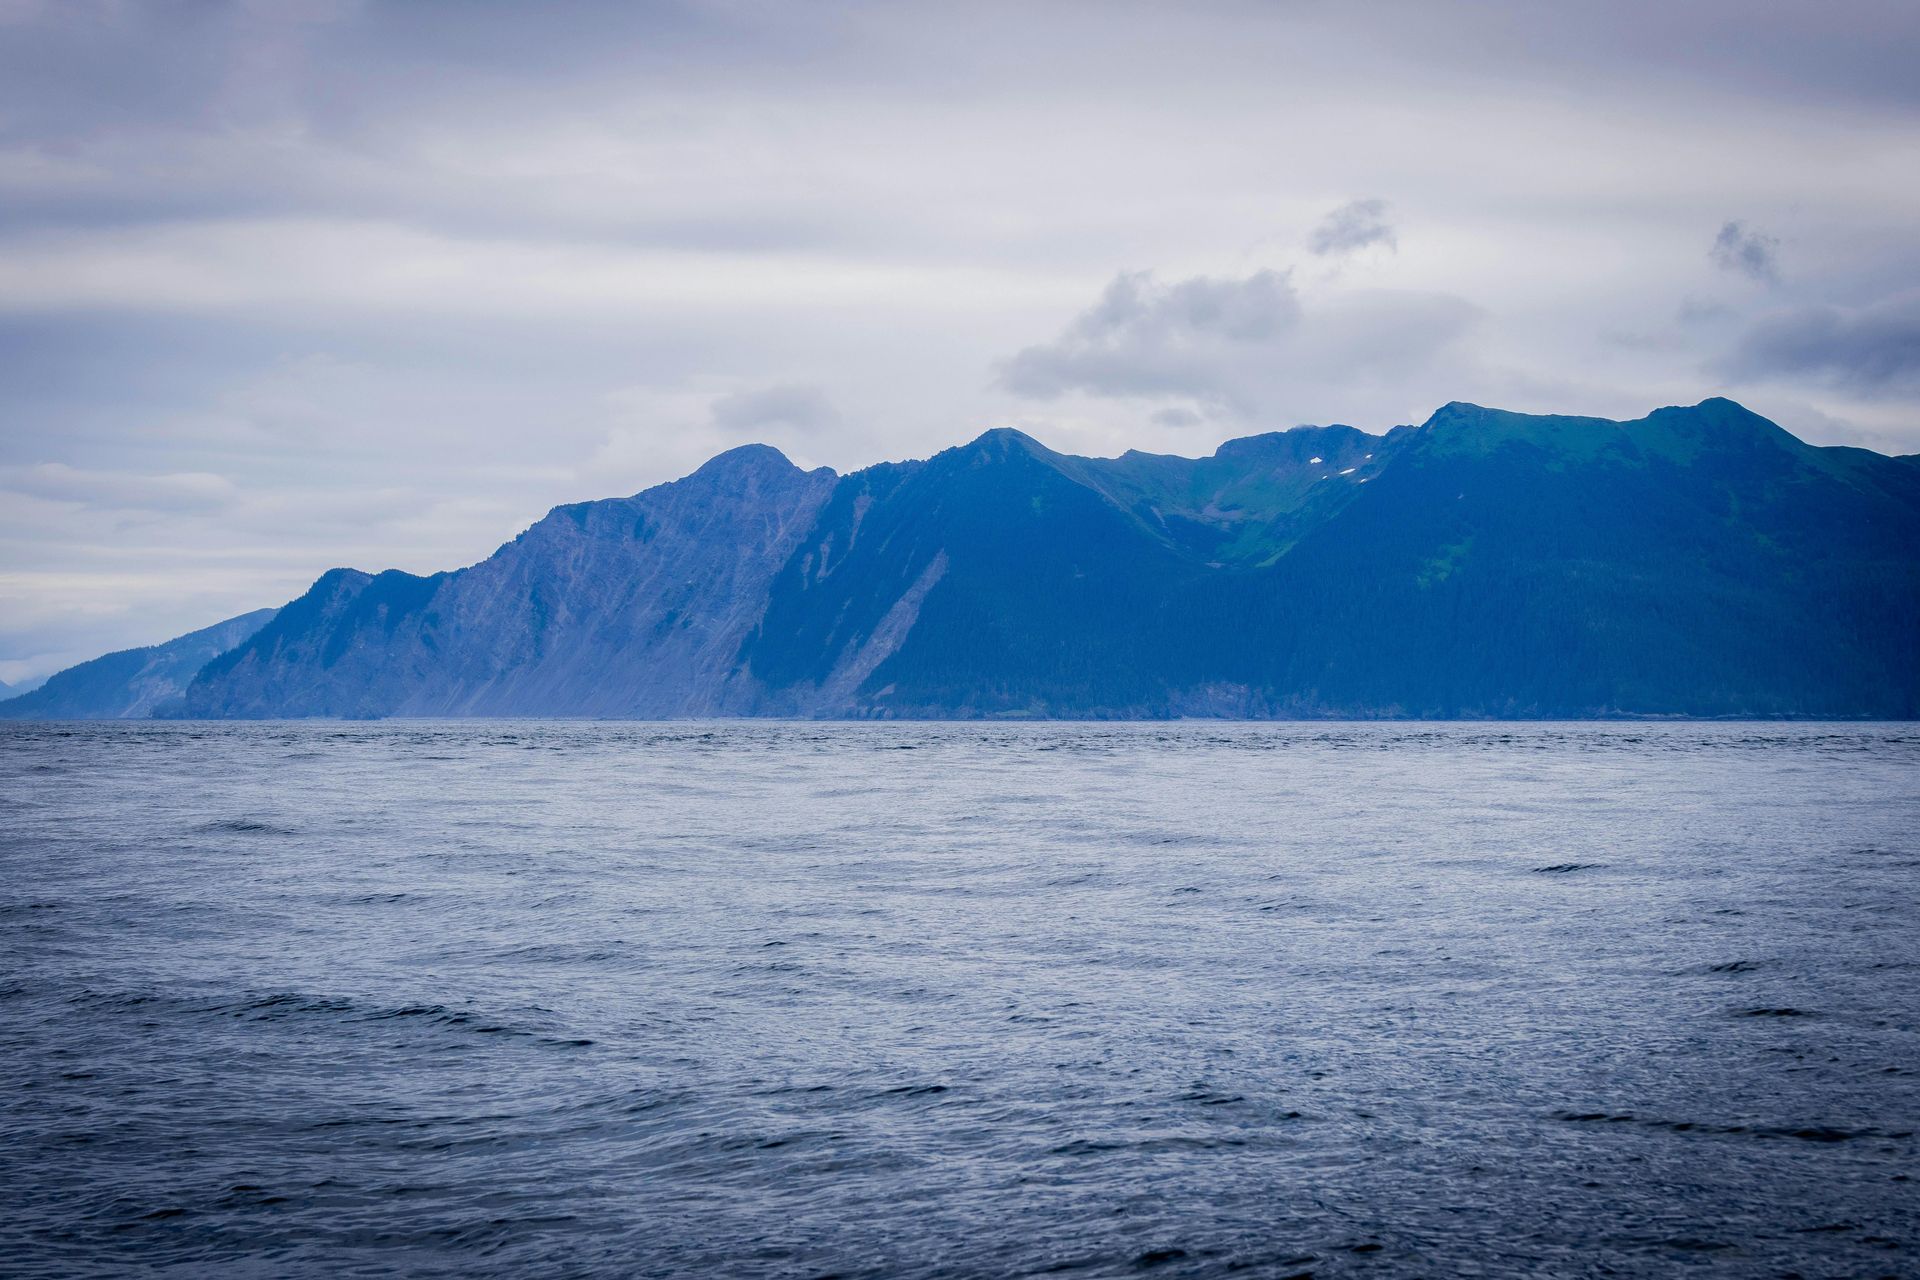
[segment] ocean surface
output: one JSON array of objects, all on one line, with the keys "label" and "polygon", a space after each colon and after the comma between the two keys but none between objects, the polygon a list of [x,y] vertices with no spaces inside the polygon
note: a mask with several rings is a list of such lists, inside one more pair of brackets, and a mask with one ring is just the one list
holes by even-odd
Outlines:
[{"label": "ocean surface", "polygon": [[906,725],[394,723],[5,725],[0,744],[0,1274],[23,1277],[164,1273],[188,1276],[1848,1276],[1920,1276],[1920,724]]}]

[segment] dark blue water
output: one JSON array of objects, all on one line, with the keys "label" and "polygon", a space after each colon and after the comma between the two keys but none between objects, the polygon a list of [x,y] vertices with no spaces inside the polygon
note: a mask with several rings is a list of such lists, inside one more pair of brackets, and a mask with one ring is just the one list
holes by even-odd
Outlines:
[{"label": "dark blue water", "polygon": [[852,1276],[1920,1275],[1920,727],[1863,725],[863,726],[399,724],[10,726],[0,729],[0,1270],[7,1274]]}]

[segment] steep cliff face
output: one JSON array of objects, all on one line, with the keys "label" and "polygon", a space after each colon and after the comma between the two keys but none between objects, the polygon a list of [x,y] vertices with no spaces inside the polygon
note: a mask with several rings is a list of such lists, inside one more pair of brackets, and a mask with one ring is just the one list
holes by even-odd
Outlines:
[{"label": "steep cliff face", "polygon": [[0,719],[86,719],[145,718],[178,710],[187,687],[207,661],[246,640],[275,615],[275,610],[262,608],[161,644],[108,654],[57,673],[39,688],[0,703]]},{"label": "steep cliff face", "polygon": [[1380,438],[1342,427],[1306,428],[1230,442],[1208,458],[1071,458],[1005,429],[922,461],[877,466],[843,477],[797,470],[769,448],[734,450],[684,480],[629,498],[559,508],[483,564],[437,577],[333,571],[243,646],[210,662],[187,693],[187,710],[204,716],[403,715],[1257,716],[1920,715],[1920,470],[1907,459],[1808,445],[1729,401],[1713,400],[1628,422],[1522,415],[1458,404]]},{"label": "steep cliff face", "polygon": [[721,455],[687,478],[628,498],[559,507],[491,558],[464,571],[430,577],[333,571],[290,608],[287,619],[210,666],[187,699],[192,714],[215,716],[534,715],[666,717],[754,709],[758,692],[737,661],[741,642],[765,606],[767,584],[811,523],[834,483],[830,471],[802,472],[772,448],[751,446]]}]

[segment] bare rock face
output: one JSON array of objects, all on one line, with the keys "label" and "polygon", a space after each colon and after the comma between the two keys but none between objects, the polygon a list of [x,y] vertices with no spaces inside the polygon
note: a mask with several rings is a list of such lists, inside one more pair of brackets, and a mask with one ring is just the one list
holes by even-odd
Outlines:
[{"label": "bare rock face", "polygon": [[459,572],[428,577],[333,570],[290,607],[284,622],[209,666],[188,696],[188,713],[209,716],[407,716],[530,715],[662,717],[751,711],[759,693],[738,662],[741,642],[763,611],[768,583],[807,528],[835,482],[831,471],[801,472],[773,448],[752,445],[720,455],[689,477],[631,497],[559,507],[486,561]]}]

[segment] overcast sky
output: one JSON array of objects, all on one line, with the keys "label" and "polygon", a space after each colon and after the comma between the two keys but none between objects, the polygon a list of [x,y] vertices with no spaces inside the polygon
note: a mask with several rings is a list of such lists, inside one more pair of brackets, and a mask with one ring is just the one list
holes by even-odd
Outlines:
[{"label": "overcast sky", "polygon": [[1315,421],[1386,430],[1457,398],[1522,410],[1625,416],[1729,394],[1812,441],[1920,452],[1920,10],[1912,1],[1393,4],[579,4],[0,0],[0,680],[16,680],[293,597],[329,566],[439,570],[479,560],[555,503],[634,492],[749,440],[840,470],[929,452],[1009,424],[1067,452],[1208,452],[1225,438]]}]

